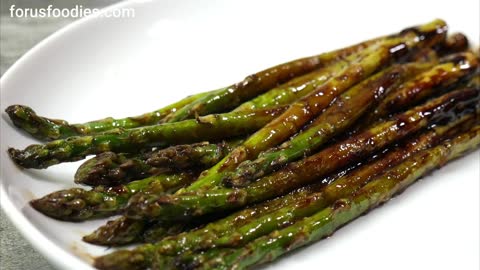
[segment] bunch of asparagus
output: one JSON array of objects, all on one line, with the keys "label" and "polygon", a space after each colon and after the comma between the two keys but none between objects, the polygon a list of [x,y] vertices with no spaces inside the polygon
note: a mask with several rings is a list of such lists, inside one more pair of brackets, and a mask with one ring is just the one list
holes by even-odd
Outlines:
[{"label": "bunch of asparagus", "polygon": [[130,250],[119,250],[95,259],[94,266],[100,269],[245,269],[270,261],[294,249],[332,234],[336,229],[387,200],[432,170],[480,145],[480,81],[479,54],[470,50],[466,37],[461,34],[447,35],[447,25],[440,19],[427,24],[406,29],[398,33],[377,38],[334,51],[285,63],[248,76],[240,82],[220,89],[191,96],[158,110],[138,116],[119,119],[108,118],[81,124],[42,117],[26,106],[12,105],[6,110],[14,125],[37,138],[48,142],[28,146],[25,150],[8,149],[12,160],[23,168],[43,169],[58,163],[76,161],[95,154],[79,167],[74,178],[75,183],[93,187],[91,189],[75,188],[55,192],[30,202],[35,209],[53,218],[68,221],[83,221],[121,214],[119,218],[112,220],[82,239],[95,245],[118,246],[135,243],[140,245]]}]

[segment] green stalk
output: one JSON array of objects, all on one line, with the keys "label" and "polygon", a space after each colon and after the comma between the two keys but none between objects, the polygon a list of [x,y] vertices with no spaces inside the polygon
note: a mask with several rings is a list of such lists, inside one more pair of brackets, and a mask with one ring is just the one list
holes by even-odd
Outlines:
[{"label": "green stalk", "polygon": [[[224,88],[218,92],[204,97],[167,116],[166,121],[173,122],[195,117],[197,115],[204,115],[232,109],[253,98],[292,79],[307,74],[304,78],[295,81],[291,86],[296,85],[299,87],[310,80],[308,73],[326,67],[332,64],[335,65],[340,60],[358,52],[388,37],[380,37],[337,50],[295,60],[272,67],[248,76],[243,80]],[[254,101],[256,108],[269,107],[273,104],[271,98],[273,94]],[[243,110],[250,106],[250,109],[252,104],[242,106],[243,108],[238,110]],[[319,78],[321,81],[325,79],[312,74],[312,76]],[[436,23],[445,25],[444,22],[436,22]],[[283,104],[288,104],[288,101],[284,101]]]},{"label": "green stalk", "polygon": [[322,85],[336,74],[343,70],[352,62],[357,61],[361,54],[361,51],[348,56],[343,59],[340,59],[330,65],[302,76],[294,78],[286,83],[272,89],[267,92],[241,104],[233,111],[247,111],[262,108],[266,108],[276,106],[287,105],[310,93]]},{"label": "green stalk", "polygon": [[54,192],[39,199],[32,200],[30,203],[33,208],[42,213],[50,217],[61,220],[72,221],[80,221],[111,216],[120,213],[124,208],[131,197],[138,192],[142,192],[158,194],[164,192],[173,192],[195,180],[196,175],[191,173],[180,173],[176,174],[163,174],[131,182],[125,185],[110,187],[98,186],[91,190],[87,190],[79,188],[75,188]]},{"label": "green stalk", "polygon": [[101,133],[114,129],[122,128],[127,129],[143,126],[159,124],[169,114],[176,111],[193,102],[211,94],[218,92],[218,90],[206,92],[190,96],[172,104],[152,112],[146,113],[138,116],[116,119],[110,117],[85,123],[75,124],[70,124],[64,120],[46,118],[38,115],[29,107],[21,105],[14,105],[10,106],[5,110],[15,126],[25,131],[34,137],[41,140],[52,140],[61,139],[74,136],[89,135]]},{"label": "green stalk", "polygon": [[137,152],[142,149],[152,147],[164,147],[170,145],[199,142],[207,140],[217,140],[249,134],[262,127],[284,111],[284,107],[259,110],[249,112],[236,112],[214,115],[203,116],[198,118],[174,123],[169,123],[124,130],[119,130],[91,136],[71,137],[66,139],[53,141],[43,145],[32,145],[23,150],[19,150],[11,148],[8,151],[11,158],[21,167],[42,169],[63,162],[78,161],[88,155],[110,151],[117,152]]}]

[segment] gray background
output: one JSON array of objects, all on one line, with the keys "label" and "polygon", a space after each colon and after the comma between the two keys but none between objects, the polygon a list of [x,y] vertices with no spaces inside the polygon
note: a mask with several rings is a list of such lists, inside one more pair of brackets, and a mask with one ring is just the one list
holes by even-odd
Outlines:
[{"label": "gray background", "polygon": [[[7,69],[28,50],[41,40],[62,27],[73,21],[75,19],[63,18],[11,18],[9,9],[12,4],[19,8],[37,8],[46,7],[51,4],[56,8],[70,8],[76,5],[81,5],[85,8],[100,8],[120,0],[0,0],[0,76],[4,74]],[[25,269],[36,269],[40,270],[53,269],[45,259],[35,251],[10,222],[2,211],[0,211],[0,270]]]}]

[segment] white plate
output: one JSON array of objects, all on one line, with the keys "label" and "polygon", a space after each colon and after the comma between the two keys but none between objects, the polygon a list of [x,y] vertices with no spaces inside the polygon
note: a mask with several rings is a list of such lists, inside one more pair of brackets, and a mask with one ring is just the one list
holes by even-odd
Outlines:
[{"label": "white plate", "polygon": [[[425,22],[438,17],[445,19],[453,30],[461,30],[473,40],[479,40],[478,15],[479,1],[456,1],[454,5],[439,2],[417,1],[390,2],[386,1],[313,1],[309,2],[251,1],[221,2],[173,1],[131,1],[116,6],[135,8],[136,19],[87,18],[74,23],[40,43],[13,66],[1,80],[1,110],[14,103],[30,105],[42,115],[63,118],[77,123],[110,115],[118,117],[139,114],[162,106],[189,94],[226,85],[250,73],[284,61],[321,52],[357,42],[375,36],[394,32],[408,26]],[[414,186],[392,202],[343,228],[331,238],[308,247],[269,266],[273,269],[288,269],[292,267],[309,269],[319,266],[324,268],[395,269],[479,269],[479,197],[479,151],[453,162]],[[103,254],[108,250],[83,243],[80,238],[104,222],[67,223],[54,220],[37,213],[27,204],[29,200],[60,189],[71,187],[73,173],[78,164],[64,164],[40,171],[19,169],[6,157],[7,146],[22,148],[35,141],[14,129],[3,112],[1,123],[1,204],[8,216],[33,246],[55,265],[63,269],[90,269],[91,256]]]}]

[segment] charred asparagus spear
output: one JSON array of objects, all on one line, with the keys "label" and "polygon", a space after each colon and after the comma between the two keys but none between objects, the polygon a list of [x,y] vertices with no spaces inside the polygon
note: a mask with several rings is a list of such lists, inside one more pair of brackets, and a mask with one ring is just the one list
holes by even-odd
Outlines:
[{"label": "charred asparagus spear", "polygon": [[[220,92],[221,89],[218,90],[202,93],[188,97],[178,102],[156,111],[144,114],[140,116],[120,119],[107,118],[82,124],[69,124],[66,120],[51,119],[37,115],[31,108],[21,105],[15,105],[9,106],[6,110],[14,125],[24,130],[39,139],[46,140],[60,139],[73,136],[86,135],[92,135],[118,128],[134,128],[142,126],[152,125],[164,122],[164,117],[195,101],[212,94]],[[337,58],[330,60],[331,64],[321,69],[302,76],[273,89],[264,94],[252,101],[247,102],[238,108],[237,111],[253,110],[259,108],[265,108],[288,104],[311,88],[322,83],[343,67],[348,64],[347,59],[355,59],[355,52],[375,42],[369,41],[355,46],[350,49],[344,49],[346,54],[339,54]],[[345,60],[340,57],[347,56]]]},{"label": "charred asparagus spear", "polygon": [[23,150],[17,150],[12,148],[8,150],[10,157],[19,165],[25,168],[45,168],[59,163],[79,160],[88,155],[110,151],[117,152],[135,152],[143,148],[159,146],[166,146],[173,144],[192,143],[207,140],[216,140],[249,134],[265,125],[286,109],[283,107],[279,108],[265,109],[248,112],[235,112],[223,114],[203,116],[196,119],[187,120],[175,123],[170,123],[116,131],[90,136],[72,137],[62,140],[53,141],[43,145],[32,145]]},{"label": "charred asparagus spear", "polygon": [[147,194],[139,193],[131,198],[125,212],[128,217],[136,219],[145,219],[143,218],[166,220],[190,218],[220,210],[232,209],[249,204],[266,200],[270,198],[284,194],[294,189],[309,183],[327,174],[358,161],[363,157],[368,155],[431,124],[456,118],[476,110],[480,103],[480,88],[470,88],[455,91],[444,95],[396,116],[391,120],[380,124],[341,142],[335,144],[314,155],[299,161],[290,163],[284,168],[270,175],[264,177],[245,188],[237,189],[220,188],[212,190],[203,190],[179,193],[171,195]]},{"label": "charred asparagus spear", "polygon": [[431,69],[420,74],[412,80],[407,82],[399,89],[389,94],[385,99],[381,101],[378,107],[370,114],[361,121],[364,125],[375,122],[382,118],[387,117],[389,114],[400,111],[408,106],[415,104],[431,96],[436,92],[441,92],[453,85],[472,76],[479,66],[478,61],[473,53],[469,52],[450,55],[442,59],[440,63]]},{"label": "charred asparagus spear", "polygon": [[[463,155],[470,150],[476,148],[480,145],[480,126],[476,126],[472,130],[438,146],[421,152],[389,170],[363,187],[352,196],[340,199],[327,208],[284,229],[276,231],[267,236],[259,238],[243,247],[235,249],[210,250],[200,254],[185,254],[181,255],[173,261],[167,257],[157,256],[158,264],[165,266],[171,265],[176,269],[243,269],[271,261],[290,251],[313,242],[330,235],[338,228],[388,200],[412,184],[418,179],[449,161]],[[104,264],[105,258],[101,257],[95,261],[95,266],[100,269],[113,269]]]},{"label": "charred asparagus spear", "polygon": [[178,171],[182,169],[200,169],[207,168],[214,165],[230,151],[233,147],[242,141],[237,139],[231,141],[212,144],[207,142],[185,145],[172,146],[164,149],[154,150],[146,153],[134,154],[108,152],[102,153],[84,162],[78,169],[75,175],[75,182],[92,186],[103,185],[110,186],[128,182],[134,179],[140,179],[164,172],[173,171]]},{"label": "charred asparagus spear", "polygon": [[75,136],[96,134],[119,128],[135,128],[141,126],[153,125],[161,122],[165,116],[195,101],[218,91],[219,90],[201,93],[187,97],[177,102],[155,111],[138,116],[119,119],[115,119],[110,117],[103,119],[80,124],[70,124],[64,120],[52,119],[39,116],[29,107],[21,105],[13,105],[8,107],[6,111],[14,125],[25,131],[38,139],[45,140],[55,140]]},{"label": "charred asparagus spear", "polygon": [[[236,148],[221,161],[207,172],[201,175],[199,179],[185,190],[190,191],[217,185],[227,173],[232,171],[243,161],[256,158],[259,153],[277,145],[299,131],[301,127],[317,115],[330,104],[333,99],[353,85],[366,78],[382,67],[388,64],[399,55],[403,56],[413,49],[435,42],[440,42],[446,35],[442,30],[445,26],[444,22],[435,21],[427,25],[412,29],[406,30],[398,37],[390,38],[385,41],[370,47],[362,52],[362,58],[348,66],[345,70],[329,80],[323,85],[293,104],[282,114],[251,136],[241,145]],[[424,41],[419,42],[420,38]]]},{"label": "charred asparagus spear", "polygon": [[158,194],[164,192],[172,192],[192,182],[197,175],[193,173],[184,173],[174,174],[165,174],[154,176],[144,179],[131,182],[125,185],[110,187],[99,186],[91,190],[76,188],[58,191],[47,195],[39,199],[32,200],[30,203],[32,207],[46,215],[56,219],[70,221],[82,221],[90,219],[105,217],[114,215],[122,211],[131,196],[138,192],[142,192]]},{"label": "charred asparagus spear", "polygon": [[[129,265],[128,258],[144,258],[135,262],[135,267],[124,269],[144,269],[150,266],[155,255],[174,255],[189,251],[198,251],[221,247],[240,247],[256,238],[282,228],[287,224],[291,224],[307,216],[312,215],[338,199],[349,196],[378,175],[382,174],[386,169],[399,163],[418,152],[436,145],[443,140],[471,129],[476,120],[476,114],[469,114],[444,126],[438,126],[407,141],[385,155],[379,157],[372,162],[350,172],[341,173],[339,177],[334,177],[329,181],[323,181],[319,183],[262,204],[274,210],[253,217],[244,215],[252,212],[256,212],[256,208],[247,208],[232,215],[225,219],[210,223],[204,228],[165,238],[154,244],[141,246],[131,251],[120,251],[107,256],[111,261],[112,265]],[[233,223],[232,220],[248,221],[241,224]],[[284,201],[281,205],[271,204],[279,201]],[[322,183],[331,183],[324,188]]]},{"label": "charred asparagus spear", "polygon": [[357,119],[372,107],[390,91],[396,87],[407,78],[432,66],[431,64],[408,64],[406,65],[397,65],[382,71],[356,85],[338,97],[333,104],[328,107],[319,117],[312,122],[308,128],[280,146],[262,153],[253,161],[248,160],[240,164],[232,174],[228,174],[224,179],[228,186],[234,186],[239,187],[248,185],[253,180],[263,176],[277,169],[290,162],[309,154],[313,151],[317,149],[335,135],[343,131],[356,122]]}]

